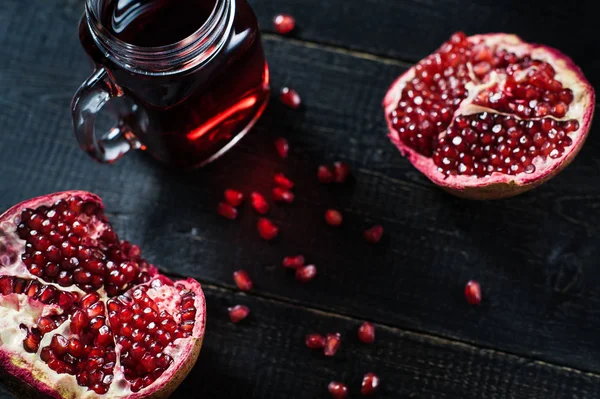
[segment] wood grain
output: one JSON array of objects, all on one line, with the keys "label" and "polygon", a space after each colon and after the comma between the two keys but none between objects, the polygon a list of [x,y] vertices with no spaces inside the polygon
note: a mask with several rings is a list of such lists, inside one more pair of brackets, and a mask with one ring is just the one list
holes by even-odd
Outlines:
[{"label": "wood grain", "polygon": [[[353,397],[358,397],[363,374],[367,372],[376,372],[381,380],[381,388],[376,397],[395,399],[422,398],[441,399],[501,399],[600,398],[600,376],[588,374],[439,338],[376,325],[376,342],[370,346],[360,343],[356,337],[356,330],[362,321],[350,318],[308,309],[212,286],[204,285],[208,308],[208,331],[199,360],[189,376],[174,394],[171,399],[208,398],[304,399],[308,398],[325,399],[332,397],[327,393],[327,385],[332,380],[343,381],[349,386]],[[335,357],[327,358],[319,350],[311,351],[304,344],[305,334],[314,333],[338,332],[342,334],[342,344]],[[236,325],[229,321],[226,308],[239,303],[249,306],[252,312],[247,319]],[[9,395],[0,391],[0,399],[8,399]]]},{"label": "wood grain", "polygon": [[[510,200],[480,203],[464,201],[444,194],[414,170],[387,140],[380,101],[392,80],[405,69],[404,63],[269,35],[265,40],[275,90],[287,84],[299,90],[306,107],[298,113],[286,109],[274,98],[254,132],[225,157],[204,169],[186,174],[163,168],[143,154],[130,155],[112,166],[96,164],[77,148],[71,131],[70,98],[90,70],[75,33],[82,3],[68,0],[32,0],[27,8],[17,0],[4,0],[0,6],[0,204],[1,210],[25,198],[62,189],[87,189],[104,197],[110,217],[121,236],[140,244],[148,258],[172,274],[193,276],[210,285],[209,314],[221,315],[229,302],[239,297],[221,289],[233,287],[231,272],[242,267],[249,271],[257,286],[252,297],[244,297],[265,322],[234,330],[225,321],[209,322],[208,345],[195,375],[186,382],[187,392],[204,392],[210,397],[236,393],[246,397],[317,397],[329,379],[340,375],[355,384],[364,368],[376,366],[389,382],[384,397],[476,398],[549,398],[598,398],[596,377],[542,363],[537,360],[600,373],[600,348],[596,342],[600,323],[600,274],[597,267],[600,186],[598,129],[595,125],[581,154],[560,176],[532,192]],[[262,242],[255,231],[256,216],[246,206],[238,222],[223,221],[213,211],[226,187],[270,192],[273,174],[282,170],[297,182],[297,199],[292,205],[276,207],[270,215],[281,227],[281,237],[273,243]],[[308,354],[297,343],[310,328],[343,328],[348,336],[361,318],[377,321],[388,334],[377,357],[336,358],[329,366],[320,359],[300,360]],[[352,164],[353,183],[342,187],[319,186],[315,178],[317,164],[342,159]],[[284,255],[302,253],[320,269],[316,281],[302,287],[278,265]],[[463,284],[472,277],[481,280],[485,302],[478,308],[467,307],[462,297]],[[382,244],[368,247],[361,238],[363,228],[379,222],[387,229]],[[283,134],[292,144],[291,157],[283,163],[277,158],[271,141]],[[322,214],[329,207],[339,208],[346,216],[341,229],[326,227]],[[271,11],[256,4],[262,22]],[[341,358],[353,365],[344,368]],[[269,333],[281,340],[273,343]]]},{"label": "wood grain", "polygon": [[367,0],[357,1],[335,0],[284,0],[274,1],[250,0],[259,17],[262,29],[273,32],[272,17],[279,13],[289,13],[296,18],[297,28],[293,37],[362,52],[414,62],[424,57],[450,37],[453,32],[461,30],[469,34],[496,32],[516,33],[529,42],[542,43],[559,49],[569,55],[579,64],[594,86],[600,87],[600,59],[597,55],[600,50],[596,25],[597,14],[591,12],[593,4],[590,0],[571,2],[552,0],[517,1],[477,0],[472,1],[450,0]]}]

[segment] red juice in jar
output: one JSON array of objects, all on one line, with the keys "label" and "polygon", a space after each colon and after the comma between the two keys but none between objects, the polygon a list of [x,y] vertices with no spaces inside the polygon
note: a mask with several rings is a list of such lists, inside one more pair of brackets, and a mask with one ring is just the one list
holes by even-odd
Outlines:
[{"label": "red juice in jar", "polygon": [[[269,99],[269,74],[262,47],[256,19],[246,0],[86,0],[86,14],[80,24],[80,39],[97,70],[80,89],[73,102],[73,113],[76,134],[83,148],[100,161],[111,162],[132,148],[143,148],[166,164],[186,168],[200,166],[216,158],[228,149],[248,131],[263,111]],[[119,119],[119,123],[107,133],[94,132],[93,117],[106,102]]]}]

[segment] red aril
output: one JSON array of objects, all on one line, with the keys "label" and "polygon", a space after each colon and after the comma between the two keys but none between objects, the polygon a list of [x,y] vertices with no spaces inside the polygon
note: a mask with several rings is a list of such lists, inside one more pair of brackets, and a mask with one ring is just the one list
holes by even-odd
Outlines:
[{"label": "red aril", "polygon": [[297,269],[295,275],[296,280],[297,280],[302,283],[306,283],[312,280],[313,280],[316,275],[317,271],[316,267],[313,265],[306,265],[308,266],[304,266]]},{"label": "red aril", "polygon": [[228,203],[222,202],[220,202],[217,207],[217,213],[221,216],[225,218],[230,220],[234,220],[238,217],[238,213],[237,209]]},{"label": "red aril", "polygon": [[264,215],[265,214],[269,211],[269,205],[268,203],[262,194],[256,192],[252,192],[251,195],[251,204],[257,213]]},{"label": "red aril", "polygon": [[323,349],[325,346],[326,342],[326,338],[323,336],[319,334],[308,334],[305,339],[305,344],[308,348],[313,349]]},{"label": "red aril", "polygon": [[466,299],[469,304],[473,305],[477,305],[481,303],[482,297],[481,287],[478,281],[473,280],[469,280],[465,286],[464,294]]},{"label": "red aril", "polygon": [[339,348],[341,345],[341,335],[338,333],[334,333],[332,334],[327,334],[326,339],[325,347],[324,348],[324,352],[325,356],[334,356],[337,352]]},{"label": "red aril", "polygon": [[235,306],[228,308],[228,312],[230,319],[233,323],[238,323],[243,320],[247,318],[250,312],[250,310],[247,306],[243,305],[235,305]]},{"label": "red aril", "polygon": [[253,288],[253,283],[247,271],[243,270],[238,270],[233,273],[234,282],[241,291],[249,291]]},{"label": "red aril", "polygon": [[269,219],[265,218],[260,218],[257,224],[258,231],[260,235],[263,239],[268,241],[274,239],[278,235],[279,229],[277,226],[272,223]]},{"label": "red aril", "polygon": [[375,328],[373,324],[368,322],[365,322],[359,327],[358,332],[358,337],[360,341],[366,344],[371,344],[374,342],[375,338]]},{"label": "red aril", "polygon": [[282,188],[287,190],[291,190],[294,186],[295,184],[282,173],[277,173],[274,177],[274,181],[276,185]]},{"label": "red aril", "polygon": [[331,381],[328,386],[328,390],[331,395],[334,399],[343,399],[348,397],[348,389],[346,385],[342,383],[334,381]]},{"label": "red aril", "polygon": [[237,207],[241,205],[244,199],[244,195],[240,191],[232,189],[226,189],[224,195],[225,199],[227,203],[234,207]]},{"label": "red aril", "polygon": [[273,196],[273,200],[276,202],[292,203],[295,197],[293,193],[291,191],[284,189],[280,187],[275,187],[272,191]]},{"label": "red aril", "polygon": [[505,34],[486,34],[467,37],[462,33],[457,33],[434,53],[424,59],[405,73],[392,85],[383,102],[391,140],[412,164],[436,184],[455,195],[475,199],[489,199],[513,196],[528,190],[550,179],[570,163],[582,146],[587,136],[595,106],[594,90],[573,61],[557,50],[545,46],[527,43],[515,35]]},{"label": "red aril", "polygon": [[348,164],[344,162],[335,162],[334,165],[334,181],[337,183],[343,183],[346,181],[350,174],[350,168]]},{"label": "red aril", "polygon": [[320,165],[318,168],[318,172],[317,176],[319,181],[322,183],[327,184],[333,182],[335,178],[335,175],[332,167],[327,165]]},{"label": "red aril", "polygon": [[282,159],[283,159],[287,158],[289,150],[289,144],[286,138],[280,137],[275,140],[275,147],[277,152]]},{"label": "red aril", "polygon": [[297,269],[305,265],[305,260],[304,256],[300,255],[295,255],[297,256],[288,256],[284,258],[282,263],[284,267],[293,269]]},{"label": "red aril", "polygon": [[365,230],[363,235],[365,240],[366,241],[373,244],[377,243],[381,240],[383,233],[383,227],[379,225],[376,225],[366,230]]},{"label": "red aril", "polygon": [[325,219],[327,223],[328,224],[332,226],[340,226],[342,223],[343,219],[342,215],[339,211],[332,209],[328,209],[325,214]]},{"label": "red aril", "polygon": [[361,388],[361,393],[364,395],[372,395],[378,390],[380,382],[379,378],[376,374],[372,373],[368,373],[364,375]]},{"label": "red aril", "polygon": [[[19,384],[37,390],[37,395],[48,397],[95,397],[106,394],[109,398],[164,398],[170,395],[193,366],[200,350],[205,327],[205,301],[200,285],[194,280],[172,281],[141,257],[140,248],[118,238],[107,219],[102,202],[97,196],[86,192],[72,191],[32,199],[16,205],[0,216],[0,318],[4,334],[9,333],[16,339],[3,341],[0,351],[2,371]],[[60,271],[57,275],[54,264]]]},{"label": "red aril", "polygon": [[280,96],[280,100],[283,104],[292,109],[297,109],[302,105],[302,101],[298,93],[293,89],[285,87],[281,91]]},{"label": "red aril", "polygon": [[295,20],[293,16],[286,14],[279,14],[274,17],[273,22],[274,27],[277,33],[285,35],[291,32],[295,27]]}]

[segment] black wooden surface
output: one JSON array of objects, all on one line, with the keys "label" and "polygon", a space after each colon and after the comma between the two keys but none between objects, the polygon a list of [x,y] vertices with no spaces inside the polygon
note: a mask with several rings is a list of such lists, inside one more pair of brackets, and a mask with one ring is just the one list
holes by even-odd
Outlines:
[{"label": "black wooden surface", "polygon": [[[206,342],[198,364],[174,398],[327,398],[326,385],[332,378],[348,382],[356,395],[363,373],[375,370],[382,378],[381,398],[600,398],[600,274],[597,270],[600,187],[598,126],[594,127],[580,155],[560,176],[532,192],[513,199],[491,202],[470,202],[445,195],[411,167],[388,142],[380,102],[392,79],[433,49],[454,30],[463,29],[468,33],[511,30],[532,41],[547,42],[574,56],[592,82],[600,82],[597,42],[587,2],[559,3],[470,1],[376,0],[254,0],[252,4],[266,33],[264,40],[275,89],[290,84],[302,94],[306,109],[292,112],[273,100],[254,132],[218,162],[188,174],[166,170],[143,154],[130,155],[112,166],[97,165],[78,149],[71,131],[69,104],[73,93],[90,71],[75,34],[82,7],[81,0],[2,0],[0,10],[0,209],[32,196],[65,189],[87,189],[102,196],[119,235],[141,245],[147,257],[173,276],[193,276],[203,283],[208,300],[208,326]],[[297,182],[296,202],[271,212],[283,231],[274,243],[261,242],[255,231],[256,216],[246,208],[238,222],[226,222],[213,212],[224,188],[269,190],[273,173],[283,171]],[[323,187],[315,181],[317,164],[340,159],[351,164],[355,181],[347,187]],[[283,255],[302,252],[320,268],[316,281],[301,286],[278,265]],[[339,354],[330,360],[311,352],[302,345],[305,333],[340,331],[344,338]],[[293,36],[285,39],[271,33],[270,18],[279,11],[295,14],[299,27]],[[462,296],[463,283],[472,277],[481,281],[485,298],[480,308],[468,307]],[[230,273],[239,268],[248,269],[257,287],[248,295],[236,293]],[[376,322],[379,336],[373,346],[360,345],[355,337],[357,326],[365,319]],[[381,222],[387,231],[380,246],[368,246],[360,239],[363,228]],[[246,323],[231,325],[225,308],[238,302],[249,305],[253,313]],[[336,206],[345,213],[344,227],[336,230],[324,226],[323,211]],[[272,139],[283,134],[292,144],[291,157],[283,163],[274,153]]]}]

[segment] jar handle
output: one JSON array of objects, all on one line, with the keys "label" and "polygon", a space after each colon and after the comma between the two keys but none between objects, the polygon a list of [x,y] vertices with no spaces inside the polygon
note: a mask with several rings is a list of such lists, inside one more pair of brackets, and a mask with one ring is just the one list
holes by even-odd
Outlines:
[{"label": "jar handle", "polygon": [[123,96],[123,92],[119,86],[115,84],[104,67],[99,67],[94,72],[79,88],[72,101],[72,114],[74,131],[81,148],[97,161],[104,163],[112,163],[124,155],[130,150],[142,148],[141,144],[135,136],[131,128],[122,119],[111,129],[98,137],[95,130],[95,123],[96,115],[109,100]]}]

